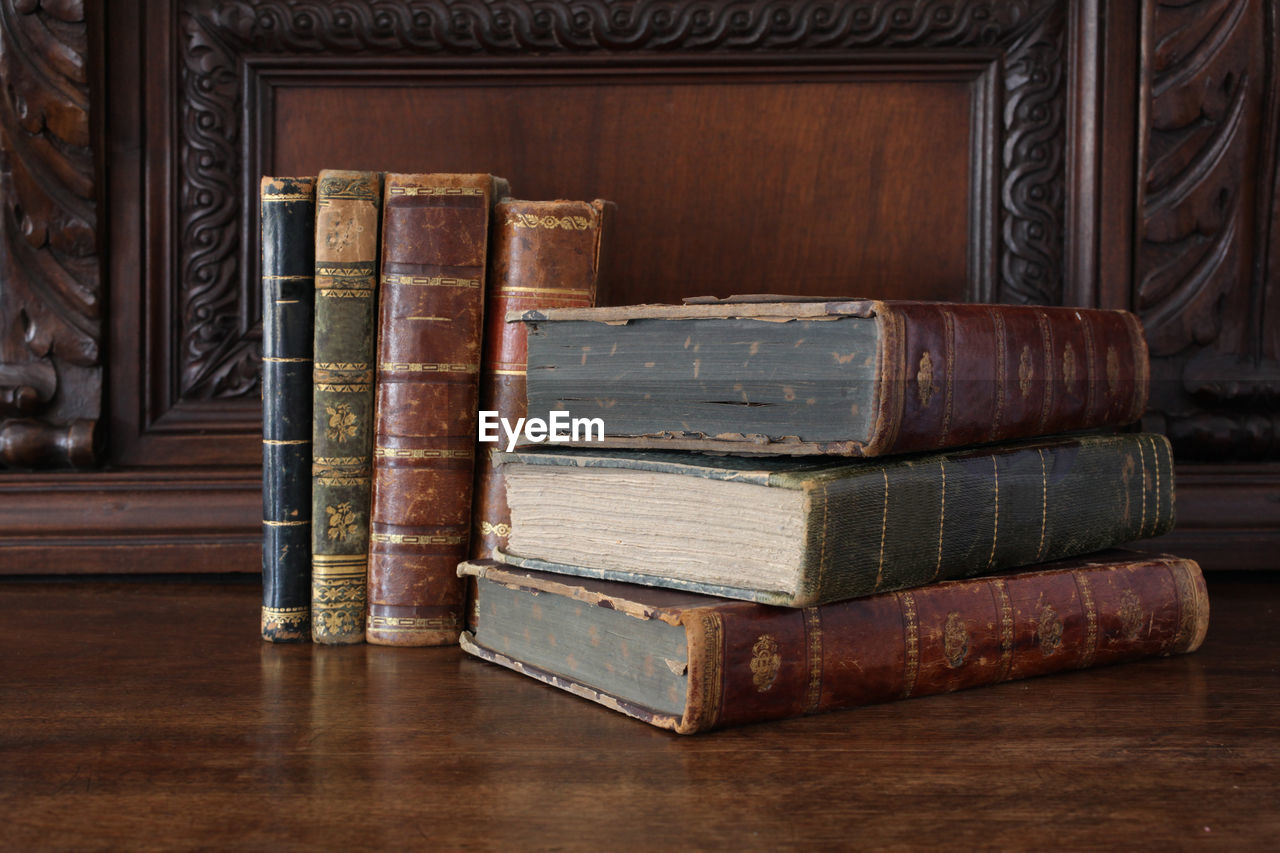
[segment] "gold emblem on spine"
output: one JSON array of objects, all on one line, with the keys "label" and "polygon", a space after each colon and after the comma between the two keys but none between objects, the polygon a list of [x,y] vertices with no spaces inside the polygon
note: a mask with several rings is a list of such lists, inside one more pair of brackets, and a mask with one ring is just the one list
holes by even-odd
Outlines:
[{"label": "gold emblem on spine", "polygon": [[1108,395],[1114,397],[1119,383],[1119,362],[1117,354],[1114,347],[1108,347],[1106,359],[1106,374]]},{"label": "gold emblem on spine", "polygon": [[1121,596],[1121,606],[1118,613],[1121,621],[1122,633],[1125,640],[1131,642],[1136,641],[1141,633],[1144,619],[1140,600],[1132,589],[1125,589]]},{"label": "gold emblem on spine", "polygon": [[551,215],[541,216],[523,213],[515,213],[507,221],[508,225],[518,228],[534,228],[576,230],[580,231],[589,229],[592,225],[589,219],[579,216],[556,217]]},{"label": "gold emblem on spine", "polygon": [[310,608],[305,607],[281,608],[262,607],[260,625],[263,632],[301,633],[306,631],[310,618]]},{"label": "gold emblem on spine", "polygon": [[933,382],[933,366],[931,354],[927,351],[922,354],[916,378],[917,382],[919,399],[922,406],[927,408],[932,397],[936,393],[937,389]]},{"label": "gold emblem on spine", "polygon": [[1029,346],[1024,346],[1021,352],[1019,368],[1019,386],[1022,397],[1025,398],[1030,394],[1032,381],[1034,377],[1034,368]]},{"label": "gold emblem on spine", "polygon": [[347,569],[347,574],[336,576],[312,573],[313,637],[318,640],[348,637],[364,633],[364,616],[367,600],[367,588],[363,557],[355,569]]},{"label": "gold emblem on spine", "polygon": [[474,449],[412,449],[375,447],[374,454],[376,458],[386,458],[419,459],[436,458],[471,459],[474,454]]},{"label": "gold emblem on spine", "polygon": [[500,522],[494,523],[487,521],[481,521],[479,525],[479,530],[482,536],[489,536],[491,535],[505,538],[509,536],[511,532],[511,528],[509,524]]},{"label": "gold emblem on spine", "polygon": [[483,196],[483,189],[476,187],[424,186],[402,186],[394,185],[389,187],[390,195],[419,196]]},{"label": "gold emblem on spine", "polygon": [[345,542],[358,536],[359,532],[359,525],[357,521],[357,516],[349,500],[336,506],[327,506],[328,521],[327,536],[329,540]]},{"label": "gold emblem on spine", "polygon": [[1074,350],[1069,343],[1065,348],[1063,355],[1062,365],[1063,379],[1065,383],[1069,385],[1074,383],[1076,376],[1076,363]]},{"label": "gold emblem on spine", "polygon": [[969,634],[958,612],[952,611],[948,615],[943,628],[944,652],[949,668],[958,668],[963,664],[969,650]]},{"label": "gold emblem on spine", "polygon": [[387,544],[435,545],[457,545],[466,543],[466,536],[461,535],[399,534],[372,533],[371,538],[372,543]]},{"label": "gold emblem on spine", "polygon": [[781,658],[777,641],[772,635],[764,634],[758,637],[752,649],[752,657],[749,664],[752,673],[753,683],[757,692],[767,692],[773,686],[781,666]]},{"label": "gold emblem on spine", "polygon": [[1037,603],[1036,635],[1040,650],[1043,656],[1049,656],[1061,647],[1064,627],[1062,621],[1054,607],[1044,600],[1042,593]]},{"label": "gold emblem on spine", "polygon": [[326,432],[327,438],[332,441],[343,441],[354,437],[357,430],[357,418],[355,414],[347,403],[340,402],[332,405],[326,405],[326,413],[330,416]]},{"label": "gold emblem on spine", "polygon": [[379,364],[379,370],[386,372],[436,373],[457,373],[472,374],[478,372],[478,364],[452,363],[412,363],[384,362]]}]

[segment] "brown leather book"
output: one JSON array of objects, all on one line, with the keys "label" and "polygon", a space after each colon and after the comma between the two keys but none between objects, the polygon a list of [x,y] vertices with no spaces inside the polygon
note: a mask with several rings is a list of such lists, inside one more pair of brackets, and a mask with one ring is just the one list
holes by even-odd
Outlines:
[{"label": "brown leather book", "polygon": [[1053,307],[747,296],[719,300],[686,300],[689,304],[527,311],[529,376],[527,390],[530,417],[566,409],[576,418],[602,420],[604,439],[595,446],[805,455],[873,456],[953,447],[1134,422],[1142,415],[1148,395],[1149,360],[1141,323],[1127,311]]},{"label": "brown leather book", "polygon": [[492,203],[506,194],[507,182],[489,175],[427,174],[387,174],[385,182],[378,352],[376,372],[374,453],[366,640],[376,644],[421,646],[455,643],[462,625],[463,585],[454,570],[467,551],[477,426],[478,383],[489,223]]},{"label": "brown leather book", "polygon": [[478,577],[478,626],[461,638],[464,650],[654,725],[682,733],[829,711],[1154,656],[1191,652],[1200,646],[1208,626],[1209,604],[1198,564],[1172,556],[1113,551],[1017,573],[940,584],[809,608],[781,608],[675,591],[532,572],[485,561],[463,563],[458,571]]},{"label": "brown leather book", "polygon": [[[526,415],[525,391],[527,346],[523,324],[506,322],[507,312],[566,307],[589,307],[596,304],[601,263],[616,206],[610,201],[530,201],[507,199],[495,204],[492,267],[487,285],[485,331],[480,384],[480,407],[512,422]],[[470,553],[473,558],[491,557],[495,548],[505,548],[511,527],[501,468],[493,464],[492,456],[499,444],[478,444],[473,514],[474,524]]]}]

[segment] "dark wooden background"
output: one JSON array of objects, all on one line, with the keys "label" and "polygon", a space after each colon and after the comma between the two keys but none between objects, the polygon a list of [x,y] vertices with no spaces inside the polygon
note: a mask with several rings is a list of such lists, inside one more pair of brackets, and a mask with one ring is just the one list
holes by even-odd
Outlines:
[{"label": "dark wooden background", "polygon": [[260,512],[256,184],[259,174],[310,174],[323,167],[419,171],[491,171],[509,178],[519,197],[608,197],[621,205],[610,302],[673,301],[684,295],[757,291],[1130,307],[1144,319],[1155,363],[1148,426],[1172,438],[1179,462],[1179,530],[1157,544],[1219,569],[1276,567],[1280,544],[1280,349],[1277,14],[1273,0],[1196,0],[1175,4],[1094,0],[808,2],[671,0],[629,2],[173,0],[112,4],[109,16],[78,0],[0,0],[0,464],[0,573],[256,571]]}]

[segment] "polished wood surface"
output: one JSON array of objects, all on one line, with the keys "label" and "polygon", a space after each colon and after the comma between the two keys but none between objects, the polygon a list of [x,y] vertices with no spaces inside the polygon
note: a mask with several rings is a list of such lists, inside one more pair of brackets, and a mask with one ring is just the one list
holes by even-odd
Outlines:
[{"label": "polished wood surface", "polygon": [[459,650],[265,645],[257,639],[258,589],[250,584],[104,582],[0,583],[0,845],[20,849],[415,847],[441,849],[776,848],[910,846],[1182,848],[1202,839],[1255,848],[1274,845],[1280,824],[1280,577],[1209,576],[1213,613],[1207,641],[1199,653],[686,738],[676,737],[462,654]]}]

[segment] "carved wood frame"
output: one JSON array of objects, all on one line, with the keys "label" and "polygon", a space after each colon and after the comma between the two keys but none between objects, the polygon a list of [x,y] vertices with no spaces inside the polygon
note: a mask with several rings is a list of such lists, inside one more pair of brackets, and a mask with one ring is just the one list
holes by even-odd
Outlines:
[{"label": "carved wood frame", "polygon": [[182,16],[181,176],[179,281],[181,321],[178,392],[182,399],[240,398],[256,389],[258,343],[247,303],[249,260],[235,249],[247,241],[245,171],[256,148],[246,127],[254,118],[260,80],[254,67],[263,57],[321,61],[353,56],[411,66],[425,57],[464,59],[470,65],[495,65],[521,54],[536,53],[548,63],[570,59],[643,57],[655,64],[693,57],[741,63],[745,56],[765,64],[773,58],[855,62],[859,50],[895,62],[936,62],[975,56],[998,67],[998,92],[978,102],[999,108],[997,139],[982,139],[1001,150],[1000,175],[974,174],[975,187],[995,176],[998,201],[980,199],[975,207],[998,206],[993,229],[976,229],[970,250],[975,296],[1009,301],[1058,303],[1062,298],[1065,206],[1066,88],[1065,83],[1066,3],[1049,0],[1003,3],[951,0],[920,3],[800,4],[762,0],[725,4],[691,0],[614,4],[593,0],[569,4],[526,2],[345,0],[337,3],[293,3],[282,0],[189,3]]}]

